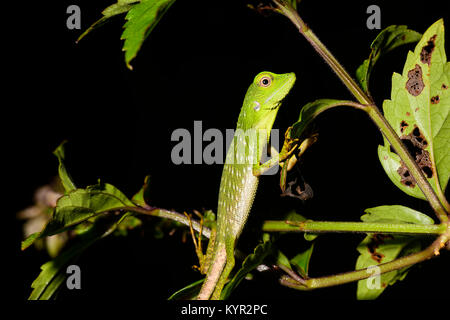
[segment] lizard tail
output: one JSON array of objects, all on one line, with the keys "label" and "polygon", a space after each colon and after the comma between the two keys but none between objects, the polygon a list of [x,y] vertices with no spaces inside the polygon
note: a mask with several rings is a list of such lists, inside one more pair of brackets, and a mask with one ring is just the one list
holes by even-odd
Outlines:
[{"label": "lizard tail", "polygon": [[215,288],[224,269],[227,262],[227,258],[226,247],[222,246],[217,252],[215,256],[214,260],[207,275],[205,280],[197,297],[197,300],[208,300],[212,294]]}]

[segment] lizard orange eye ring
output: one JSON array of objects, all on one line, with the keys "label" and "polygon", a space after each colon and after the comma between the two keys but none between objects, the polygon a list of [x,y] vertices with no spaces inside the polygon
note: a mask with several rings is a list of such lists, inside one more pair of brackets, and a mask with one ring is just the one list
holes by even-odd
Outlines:
[{"label": "lizard orange eye ring", "polygon": [[272,78],[268,76],[265,76],[261,78],[259,82],[259,86],[263,87],[267,87],[271,85],[272,82]]}]

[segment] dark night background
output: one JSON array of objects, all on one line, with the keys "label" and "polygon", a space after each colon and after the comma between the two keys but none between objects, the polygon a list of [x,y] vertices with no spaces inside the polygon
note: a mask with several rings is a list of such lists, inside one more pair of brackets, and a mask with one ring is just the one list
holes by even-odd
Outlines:
[{"label": "dark night background", "polygon": [[[234,128],[245,92],[253,77],[262,70],[297,73],[297,82],[279,112],[275,126],[283,131],[297,119],[301,106],[318,98],[353,98],[344,86],[287,19],[281,16],[264,17],[246,8],[245,1],[177,1],[155,29],[132,64],[135,70],[131,71],[125,67],[121,39],[123,16],[94,31],[78,44],[74,43],[81,31],[66,29],[66,7],[71,4],[80,5],[83,30],[100,17],[100,11],[114,1],[87,1],[72,0],[28,5],[21,19],[21,26],[13,29],[21,35],[5,50],[18,52],[5,61],[7,68],[13,68],[12,87],[6,94],[12,96],[3,121],[8,130],[3,134],[6,165],[8,204],[2,213],[7,220],[7,254],[14,256],[11,264],[14,300],[23,301],[29,296],[31,283],[48,257],[32,248],[20,253],[21,223],[14,218],[16,212],[32,204],[33,191],[57,174],[57,161],[51,152],[66,138],[67,166],[78,187],[93,184],[100,178],[131,196],[141,187],[145,175],[151,174],[151,204],[181,212],[204,208],[215,211],[222,165],[173,165],[169,154],[175,143],[170,141],[172,130],[183,127],[193,132],[193,120],[202,120],[204,131],[209,128]],[[306,155],[301,168],[303,176],[313,189],[316,196],[306,203],[279,197],[277,176],[262,179],[250,222],[260,219],[277,219],[277,214],[293,207],[310,219],[357,221],[365,208],[391,204],[402,204],[434,216],[426,202],[410,198],[397,189],[385,174],[378,160],[376,146],[382,142],[382,136],[366,115],[359,111],[343,108],[326,112],[316,121],[320,139]],[[197,263],[191,240],[182,243],[181,231],[156,241],[151,233],[139,230],[126,237],[111,237],[97,243],[84,253],[78,263],[82,271],[82,291],[61,291],[59,299],[102,300],[137,299],[164,300],[175,291],[201,277],[190,267]],[[408,1],[362,1],[347,2],[304,0],[300,7],[302,17],[351,74],[369,54],[369,46],[379,31],[366,29],[366,6],[377,3],[381,8],[382,28],[395,24],[404,24],[421,33],[442,16],[449,25],[449,9],[441,7],[445,1],[427,1],[418,6]],[[444,251],[441,257],[414,267],[405,280],[386,290],[380,299],[416,298],[423,299],[443,297],[440,288],[449,288],[449,254]],[[295,300],[300,299],[355,299],[356,283],[310,292],[301,292],[279,286],[274,278],[258,275],[253,282],[243,281],[231,299]],[[317,240],[310,267],[310,276],[325,275],[354,269],[357,253],[355,247],[364,236],[337,234],[320,236]],[[401,72],[409,46],[394,51],[379,62],[371,79],[371,90],[379,106],[390,94],[390,79],[393,71]],[[257,243],[250,225],[239,244],[246,253]],[[300,234],[282,241],[290,253],[305,245]],[[449,40],[447,29],[447,53]]]}]

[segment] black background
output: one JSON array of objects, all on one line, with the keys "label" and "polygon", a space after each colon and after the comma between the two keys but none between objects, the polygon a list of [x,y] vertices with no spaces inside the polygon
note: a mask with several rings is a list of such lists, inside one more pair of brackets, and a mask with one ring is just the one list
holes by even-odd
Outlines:
[{"label": "black background", "polygon": [[[13,38],[4,46],[6,68],[12,71],[6,95],[12,97],[3,109],[4,153],[7,194],[4,215],[7,227],[7,253],[14,257],[5,264],[11,267],[14,300],[24,301],[31,291],[30,284],[48,257],[32,248],[20,253],[21,223],[14,218],[16,212],[32,204],[33,191],[39,186],[48,183],[57,172],[57,162],[51,151],[66,138],[67,167],[79,187],[94,184],[99,178],[116,186],[130,196],[140,188],[145,175],[151,174],[151,204],[180,212],[203,208],[215,210],[222,165],[174,165],[171,161],[171,133],[177,128],[185,128],[193,132],[193,120],[202,120],[204,130],[234,128],[246,89],[256,74],[262,70],[297,73],[297,82],[279,112],[275,126],[283,131],[296,120],[302,105],[319,98],[340,98],[351,99],[351,95],[286,18],[279,16],[264,17],[246,8],[246,1],[177,1],[155,29],[132,64],[135,70],[130,71],[125,66],[121,39],[123,16],[94,31],[79,43],[74,44],[81,31],[66,29],[66,7],[72,3],[81,6],[82,31],[101,16],[99,12],[113,1],[72,1],[32,4],[15,8],[9,13],[21,12],[19,21],[9,26]],[[397,189],[385,174],[378,160],[376,146],[382,142],[381,135],[366,115],[359,111],[344,108],[329,111],[316,121],[321,140],[306,154],[301,172],[316,194],[306,203],[279,197],[276,177],[264,177],[255,201],[252,219],[277,219],[277,215],[292,206],[310,219],[357,221],[365,208],[381,205],[402,204],[434,216],[426,202],[410,198]],[[62,290],[60,300],[125,299],[166,300],[174,291],[200,278],[191,266],[197,263],[191,241],[183,243],[180,231],[159,241],[142,229],[126,238],[111,238],[97,243],[84,254],[79,262],[82,272],[82,291]],[[425,1],[418,5],[410,1],[305,1],[300,5],[302,17],[352,75],[369,53],[369,45],[379,31],[366,29],[366,6],[377,3],[381,8],[382,29],[392,24],[404,24],[421,33],[442,16],[448,24],[449,7],[443,8],[445,1]],[[449,254],[444,252],[441,257],[415,267],[405,280],[386,290],[380,299],[416,298],[423,299],[443,297],[441,288],[448,288]],[[319,236],[311,262],[309,275],[316,276],[352,270],[358,254],[354,248],[363,236],[339,234]],[[355,299],[356,284],[308,292],[301,292],[279,286],[274,278],[258,276],[254,282],[243,281],[231,299],[253,298],[269,300],[294,299]],[[390,79],[393,71],[400,72],[409,47],[396,50],[380,61],[371,80],[371,91],[379,106],[390,93]],[[239,244],[245,252],[251,249],[257,241],[249,226]],[[289,253],[306,244],[298,234],[283,241]]]}]

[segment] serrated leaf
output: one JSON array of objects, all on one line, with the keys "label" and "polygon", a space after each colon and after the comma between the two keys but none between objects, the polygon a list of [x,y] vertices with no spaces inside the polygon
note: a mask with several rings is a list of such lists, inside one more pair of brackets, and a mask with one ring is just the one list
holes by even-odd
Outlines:
[{"label": "serrated leaf", "polygon": [[241,267],[234,276],[227,284],[221,294],[221,299],[224,300],[228,298],[233,290],[234,290],[245,277],[245,276],[263,262],[266,257],[272,250],[272,244],[269,240],[265,242],[260,244],[255,248],[253,253],[247,256],[243,262]]},{"label": "serrated leaf", "polygon": [[31,286],[34,289],[28,299],[31,300],[47,300],[52,297],[66,277],[65,272],[65,267],[70,264],[72,260],[76,257],[90,245],[90,243],[84,243],[86,244],[71,247],[69,250],[65,251],[57,257],[41,266],[41,272],[37,278],[33,282]]},{"label": "serrated leaf", "polygon": [[[441,199],[445,198],[443,194],[447,186],[450,173],[450,147],[450,121],[449,117],[450,105],[450,65],[447,61],[444,46],[444,30],[442,19],[432,25],[425,33],[413,52],[409,52],[402,74],[393,73],[391,99],[383,102],[383,110],[386,118],[408,148],[434,190]],[[406,168],[397,155],[391,151],[389,142],[385,139],[384,146],[378,146],[378,155],[384,169],[394,184],[407,194],[418,198],[425,199],[423,194]]]},{"label": "serrated leaf", "polygon": [[135,58],[143,43],[160,20],[174,2],[176,0],[141,0],[141,2],[132,7],[128,12],[126,16],[127,21],[124,26],[124,30],[121,39],[125,41],[123,47],[123,51],[125,51],[125,61],[128,68],[132,69],[130,64],[131,60]]},{"label": "serrated leaf", "polygon": [[86,30],[78,37],[77,42],[78,42],[93,30],[96,28],[101,26],[107,22],[111,18],[124,13],[128,12],[134,5],[141,1],[139,0],[118,0],[118,2],[109,6],[102,11],[103,17],[95,22]]},{"label": "serrated leaf", "polygon": [[53,153],[57,158],[59,162],[58,171],[61,182],[66,193],[76,189],[76,187],[72,180],[72,179],[68,173],[64,163],[65,157],[65,153],[64,146],[67,141],[64,141],[55,149]]},{"label": "serrated leaf", "polygon": [[[392,261],[396,258],[417,252],[421,250],[421,243],[415,237],[400,235],[392,235],[370,234],[358,245],[357,249],[360,254],[355,265],[357,270]],[[425,214],[409,208],[398,205],[392,206],[382,206],[365,209],[366,214],[361,217],[363,222],[400,223],[433,224],[433,220]],[[358,281],[357,292],[357,298],[361,300],[371,299],[375,299],[384,291],[387,286],[395,283],[396,281],[404,279],[409,268],[402,269],[393,271],[379,275],[379,280],[374,286],[373,279],[367,279]]]},{"label": "serrated leaf", "polygon": [[114,210],[129,206],[136,206],[119,190],[110,184],[100,183],[99,184],[87,187],[86,189],[76,189],[58,199],[56,208],[54,210],[51,219],[42,232],[33,234],[22,242],[22,251],[29,246],[37,239],[59,233],[73,226],[104,212]]},{"label": "serrated leaf", "polygon": [[40,274],[38,276],[33,282],[31,286],[33,290],[29,297],[29,300],[46,300],[51,299],[67,277],[66,272],[67,266],[74,264],[82,253],[95,242],[106,235],[111,233],[111,228],[117,228],[118,222],[122,220],[123,216],[114,216],[107,219],[98,219],[86,230],[81,234],[79,234],[72,244],[54,259],[42,265]]},{"label": "serrated leaf", "polygon": [[416,42],[420,40],[422,34],[406,28],[408,26],[400,25],[391,25],[380,32],[370,46],[371,52],[368,59],[364,60],[363,64],[359,66],[356,72],[356,78],[363,90],[368,93],[368,88],[369,78],[375,64],[381,56],[402,45]]}]

